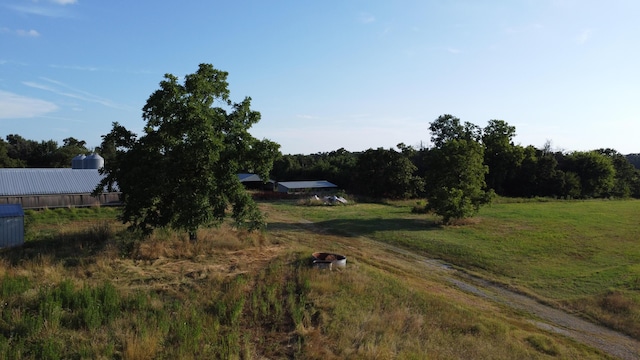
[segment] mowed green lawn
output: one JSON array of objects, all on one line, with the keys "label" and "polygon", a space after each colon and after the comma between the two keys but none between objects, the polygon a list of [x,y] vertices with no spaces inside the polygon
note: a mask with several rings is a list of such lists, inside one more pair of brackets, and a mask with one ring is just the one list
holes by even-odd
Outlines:
[{"label": "mowed green lawn", "polygon": [[[495,204],[484,207],[476,217],[456,226],[440,226],[434,215],[414,214],[410,210],[416,202],[396,202],[388,204],[358,204],[346,206],[299,206],[293,203],[274,204],[281,209],[297,213],[301,217],[345,235],[354,236],[366,236],[377,240],[415,250],[528,292],[540,298],[579,309],[596,318],[601,318],[600,311],[617,313],[621,317],[640,319],[640,200],[542,201],[520,201],[499,199]],[[612,309],[605,309],[612,304],[604,304],[612,291],[618,295]]]}]

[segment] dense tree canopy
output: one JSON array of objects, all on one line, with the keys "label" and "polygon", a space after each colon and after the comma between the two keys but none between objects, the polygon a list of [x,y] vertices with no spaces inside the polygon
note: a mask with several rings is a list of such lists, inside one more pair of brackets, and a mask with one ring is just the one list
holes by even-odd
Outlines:
[{"label": "dense tree canopy", "polygon": [[476,214],[480,207],[491,200],[492,192],[486,189],[485,176],[488,170],[483,163],[483,149],[479,143],[469,140],[460,140],[454,139],[443,143],[441,147],[430,149],[427,158],[428,170],[425,182],[428,203],[426,208],[443,217],[443,223],[448,223],[452,220],[470,217]]},{"label": "dense tree canopy", "polygon": [[513,140],[516,134],[515,127],[508,125],[504,120],[490,120],[487,126],[483,129],[482,142],[484,146],[484,162],[489,168],[486,178],[486,182],[488,187],[495,190],[499,195],[506,195],[505,187],[515,176],[517,170],[524,158],[524,148],[514,145]]},{"label": "dense tree canopy", "polygon": [[581,197],[606,197],[611,195],[615,182],[615,169],[611,158],[596,151],[588,152],[573,152],[566,157],[566,165],[567,172],[575,173],[579,180],[581,191]]},{"label": "dense tree canopy", "polygon": [[431,133],[431,141],[436,149],[443,147],[445,143],[451,140],[460,140],[479,141],[481,137],[481,130],[478,126],[468,122],[462,124],[459,118],[449,114],[445,114],[440,116],[429,125],[429,129]]},{"label": "dense tree canopy", "polygon": [[9,156],[9,144],[2,139],[0,139],[0,168],[5,168],[20,167],[21,164],[20,164],[19,160],[13,158]]},{"label": "dense tree canopy", "polygon": [[352,153],[342,148],[334,151],[305,155],[301,154],[289,155],[284,155],[275,161],[272,175],[275,180],[282,181],[305,180],[315,180],[320,179],[329,181],[337,185],[342,189],[349,190],[353,190],[352,182],[354,174],[354,167],[357,161],[358,153]]},{"label": "dense tree canopy", "polygon": [[423,180],[416,176],[415,177],[416,167],[404,153],[389,149],[378,148],[376,150],[370,149],[359,155],[357,164],[354,173],[354,187],[358,189],[358,194],[376,198],[381,198],[402,199],[415,197],[423,190]]},{"label": "dense tree canopy", "polygon": [[233,104],[229,98],[227,73],[216,69],[211,64],[201,64],[196,72],[186,76],[182,85],[174,75],[167,74],[157,90],[149,98],[143,109],[143,118],[146,122],[143,135],[139,138],[115,122],[112,131],[103,137],[103,145],[108,144],[116,148],[115,159],[105,164],[106,179],[98,187],[116,183],[121,192],[124,205],[121,217],[132,228],[148,234],[156,228],[165,227],[187,231],[193,239],[199,227],[219,225],[225,218],[229,207],[236,224],[254,229],[263,225],[263,218],[256,205],[240,183],[237,173],[251,171],[267,180],[280,146],[268,140],[257,140],[248,131],[260,118],[260,114],[250,108],[250,97]]},{"label": "dense tree canopy", "polygon": [[86,146],[86,142],[70,137],[63,140],[63,146],[60,147],[56,141],[52,140],[42,141],[28,140],[17,134],[11,134],[6,136],[7,142],[0,141],[0,167],[18,167],[41,168],[53,168],[70,167],[72,158],[80,154],[86,155],[92,152]]},{"label": "dense tree canopy", "polygon": [[[487,189],[485,179],[488,169],[484,162],[484,147],[477,141],[480,136],[478,128],[468,123],[464,126],[459,126],[459,119],[445,114],[433,122],[430,127],[434,147],[428,150],[426,157],[427,169],[425,180],[427,199],[427,209],[443,217],[443,222],[448,223],[454,219],[459,219],[473,216],[483,204],[490,202],[493,192]],[[443,133],[442,129],[454,129],[454,131],[447,130]]]},{"label": "dense tree canopy", "polygon": [[600,149],[598,152],[610,158],[614,168],[615,175],[613,188],[611,190],[611,194],[616,197],[624,198],[633,195],[637,188],[640,187],[640,173],[630,162],[625,156],[612,149]]}]

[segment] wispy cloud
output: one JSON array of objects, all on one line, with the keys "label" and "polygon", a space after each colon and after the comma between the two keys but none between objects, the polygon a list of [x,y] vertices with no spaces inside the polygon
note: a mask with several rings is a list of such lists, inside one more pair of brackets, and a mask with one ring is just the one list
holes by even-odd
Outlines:
[{"label": "wispy cloud", "polygon": [[126,109],[126,107],[115,103],[110,100],[72,87],[62,82],[47,78],[41,78],[45,83],[32,82],[28,81],[23,83],[24,85],[41,90],[50,92],[62,96],[91,103],[96,103],[107,107],[119,109]]},{"label": "wispy cloud", "polygon": [[317,116],[306,114],[297,114],[296,117],[297,118],[308,120],[319,119],[319,117]]},{"label": "wispy cloud", "polygon": [[3,34],[12,34],[25,37],[39,37],[40,33],[37,31],[33,29],[29,30],[17,29],[19,30],[13,30],[9,28],[5,27],[1,27],[3,28],[0,28],[0,33]]},{"label": "wispy cloud", "polygon": [[376,21],[376,17],[369,13],[360,13],[358,16],[358,21],[364,24],[372,23]]},{"label": "wispy cloud", "polygon": [[98,72],[120,73],[137,74],[153,74],[154,72],[150,70],[142,69],[144,70],[134,69],[124,69],[107,68],[91,66],[69,65],[50,64],[49,67],[57,69],[71,70],[75,71]]},{"label": "wispy cloud", "polygon": [[26,5],[6,5],[6,7],[20,13],[31,15],[35,15],[54,18],[67,18],[73,16],[71,12],[65,7],[65,8],[58,6],[45,6],[34,4],[28,4]]},{"label": "wispy cloud", "polygon": [[589,41],[592,35],[592,30],[590,29],[586,29],[582,31],[577,38],[578,45],[579,44],[584,44]]},{"label": "wispy cloud", "polygon": [[454,54],[458,54],[462,53],[462,50],[455,48],[450,47],[446,50],[450,53]]},{"label": "wispy cloud", "polygon": [[40,35],[41,34],[37,31],[33,29],[29,30],[25,30],[19,29],[20,30],[16,30],[17,35],[27,37],[39,37]]},{"label": "wispy cloud", "polygon": [[15,61],[11,60],[4,59],[0,59],[0,65],[13,65],[24,66],[28,66],[28,63]]},{"label": "wispy cloud", "polygon": [[38,99],[23,96],[0,90],[0,119],[30,118],[44,115],[55,111],[59,108],[54,104],[50,102]]},{"label": "wispy cloud", "polygon": [[64,65],[60,65],[52,64],[48,67],[59,69],[71,70],[86,71],[92,72],[101,70],[99,68],[90,66],[78,66],[72,65],[74,66]]},{"label": "wispy cloud", "polygon": [[53,3],[61,5],[66,5],[75,4],[79,1],[75,0],[49,0]]}]

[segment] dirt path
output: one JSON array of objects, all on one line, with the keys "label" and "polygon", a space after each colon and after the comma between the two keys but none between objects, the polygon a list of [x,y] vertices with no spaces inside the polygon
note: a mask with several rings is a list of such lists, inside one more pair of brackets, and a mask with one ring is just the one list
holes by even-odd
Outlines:
[{"label": "dirt path", "polygon": [[566,312],[543,304],[530,297],[512,291],[500,286],[457,270],[438,260],[428,258],[391,245],[376,242],[378,246],[382,247],[389,251],[413,258],[422,263],[430,270],[440,272],[445,280],[462,290],[518,310],[534,315],[538,320],[532,321],[533,324],[542,329],[564,335],[582,343],[598,349],[612,356],[626,360],[635,360],[640,359],[640,342],[628,336],[605,327],[587,321],[579,317]]},{"label": "dirt path", "polygon": [[[414,260],[425,267],[424,271],[428,271],[432,274],[437,273],[444,280],[465,292],[473,294],[511,308],[531,314],[536,320],[530,321],[536,326],[544,330],[554,332],[600,350],[612,356],[625,360],[640,360],[640,342],[628,336],[610,329],[587,321],[577,316],[541,303],[530,297],[509,290],[498,285],[457,270],[443,262],[416,254],[407,250],[360,236],[355,236],[361,241],[371,246],[375,246],[390,255],[394,253]],[[307,220],[299,220],[299,225],[303,227],[312,227],[321,232],[325,232],[330,229],[318,229],[317,225]]]}]

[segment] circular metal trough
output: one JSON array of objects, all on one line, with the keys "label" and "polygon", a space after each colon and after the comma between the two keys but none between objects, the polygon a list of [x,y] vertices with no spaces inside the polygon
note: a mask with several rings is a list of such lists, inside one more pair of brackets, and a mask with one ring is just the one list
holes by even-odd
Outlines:
[{"label": "circular metal trough", "polygon": [[312,263],[314,267],[319,268],[332,270],[334,268],[345,268],[347,259],[346,256],[338,254],[333,253],[319,252],[314,252],[312,255]]}]

